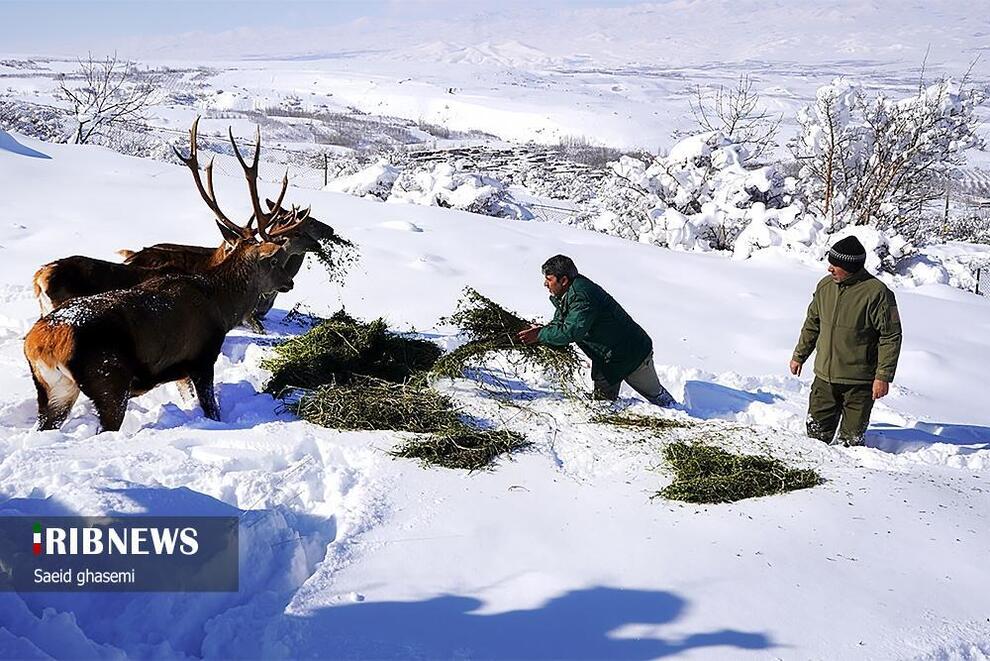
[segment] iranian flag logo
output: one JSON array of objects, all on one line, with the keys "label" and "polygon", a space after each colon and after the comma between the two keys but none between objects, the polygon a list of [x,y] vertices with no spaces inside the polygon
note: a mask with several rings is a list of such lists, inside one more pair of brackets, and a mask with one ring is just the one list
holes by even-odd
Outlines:
[{"label": "iranian flag logo", "polygon": [[33,525],[33,555],[41,555],[42,551],[42,528],[39,522],[35,522]]}]

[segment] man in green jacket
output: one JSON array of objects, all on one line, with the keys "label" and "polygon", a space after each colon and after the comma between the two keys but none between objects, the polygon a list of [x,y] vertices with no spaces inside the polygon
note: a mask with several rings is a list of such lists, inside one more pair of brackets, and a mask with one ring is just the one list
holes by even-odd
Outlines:
[{"label": "man in green jacket", "polygon": [[809,436],[831,444],[861,445],[865,435],[874,401],[887,395],[896,370],[902,339],[901,324],[894,295],[885,285],[864,269],[866,253],[862,245],[853,235],[835,243],[828,252],[829,276],[820,281],[814,294],[790,366],[791,374],[800,375],[804,363],[814,350],[818,350],[814,366],[815,377],[810,394],[807,432]]},{"label": "man in green jacket", "polygon": [[567,256],[557,255],[544,262],[542,269],[555,311],[554,319],[546,326],[534,326],[518,333],[518,339],[526,344],[542,343],[555,346],[565,346],[573,342],[591,359],[595,398],[615,401],[623,380],[651,403],[665,407],[675,404],[672,396],[659,382],[653,362],[652,341],[648,335],[608,293],[589,279],[579,274],[574,262]]}]

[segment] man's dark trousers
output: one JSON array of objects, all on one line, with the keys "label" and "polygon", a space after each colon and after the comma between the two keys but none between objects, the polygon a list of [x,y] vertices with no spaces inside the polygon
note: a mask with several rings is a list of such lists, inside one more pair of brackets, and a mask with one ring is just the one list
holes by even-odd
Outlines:
[{"label": "man's dark trousers", "polygon": [[872,383],[846,384],[830,383],[820,378],[816,377],[812,385],[809,403],[809,414],[807,422],[807,435],[830,444],[834,442],[846,445],[862,445],[874,402],[872,394]]}]

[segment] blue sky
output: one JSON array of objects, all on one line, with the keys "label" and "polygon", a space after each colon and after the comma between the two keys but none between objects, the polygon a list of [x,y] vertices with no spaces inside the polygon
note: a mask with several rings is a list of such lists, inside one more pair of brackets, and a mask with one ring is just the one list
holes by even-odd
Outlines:
[{"label": "blue sky", "polygon": [[282,2],[270,0],[108,0],[96,1],[68,0],[0,0],[0,52],[69,52],[92,48],[111,50],[118,39],[133,37],[167,36],[196,31],[214,33],[244,27],[308,28],[341,25],[362,17],[403,19],[462,16],[507,9],[523,10],[534,5],[549,9],[617,6],[636,3],[620,0],[444,0],[290,0]]}]

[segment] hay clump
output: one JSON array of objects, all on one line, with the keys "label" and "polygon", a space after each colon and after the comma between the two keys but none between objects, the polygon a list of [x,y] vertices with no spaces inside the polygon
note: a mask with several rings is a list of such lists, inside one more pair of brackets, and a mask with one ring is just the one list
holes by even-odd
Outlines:
[{"label": "hay clump", "polygon": [[665,498],[692,503],[727,503],[749,498],[772,495],[815,486],[823,482],[819,474],[812,469],[792,469],[779,460],[769,456],[741,455],[699,442],[690,443],[679,441],[666,445],[663,451],[663,457],[675,472],[674,482],[662,489],[657,495]]},{"label": "hay clump", "polygon": [[315,388],[329,383],[346,384],[356,375],[368,376],[398,383],[406,381],[428,371],[442,354],[442,350],[432,342],[402,336],[390,332],[382,318],[368,323],[360,321],[340,310],[304,334],[290,339],[275,347],[274,354],[262,362],[262,366],[274,373],[266,386],[266,392],[277,394],[286,387]]},{"label": "hay clump", "polygon": [[475,471],[492,467],[498,458],[527,448],[532,444],[525,437],[515,431],[477,428],[462,424],[445,429],[426,438],[411,439],[389,453],[393,456],[418,459],[423,465],[431,465]]},{"label": "hay clump", "polygon": [[342,284],[346,275],[359,257],[359,251],[354,243],[334,233],[330,236],[321,238],[316,241],[318,248],[313,251],[318,261],[326,271],[331,282]]},{"label": "hay clump", "polygon": [[489,354],[495,352],[512,353],[514,359],[509,362],[520,371],[526,367],[538,368],[568,392],[577,392],[577,377],[583,363],[573,346],[555,347],[542,344],[524,345],[515,338],[517,333],[530,327],[533,323],[504,308],[468,286],[458,304],[455,313],[444,321],[457,326],[468,338],[468,342],[439,359],[431,371],[438,376],[452,378],[462,378],[469,368],[478,364]]},{"label": "hay clump", "polygon": [[411,383],[399,384],[368,377],[354,377],[348,384],[326,385],[304,393],[297,399],[286,402],[286,408],[306,421],[325,427],[350,430],[381,430],[411,432],[418,435],[388,453],[394,457],[418,459],[422,464],[475,471],[492,467],[499,457],[524,449],[530,445],[522,435],[508,430],[482,429],[463,422],[456,406],[450,398],[424,385]]},{"label": "hay clump", "polygon": [[325,427],[349,430],[381,430],[432,433],[462,424],[452,400],[430,388],[409,384],[399,384],[371,377],[355,377],[346,384],[321,386],[302,395],[297,401],[287,403],[285,407],[304,420]]},{"label": "hay clump", "polygon": [[616,413],[601,413],[591,418],[590,422],[597,424],[604,424],[618,427],[636,429],[647,431],[663,431],[688,427],[692,425],[688,421],[624,412]]}]

